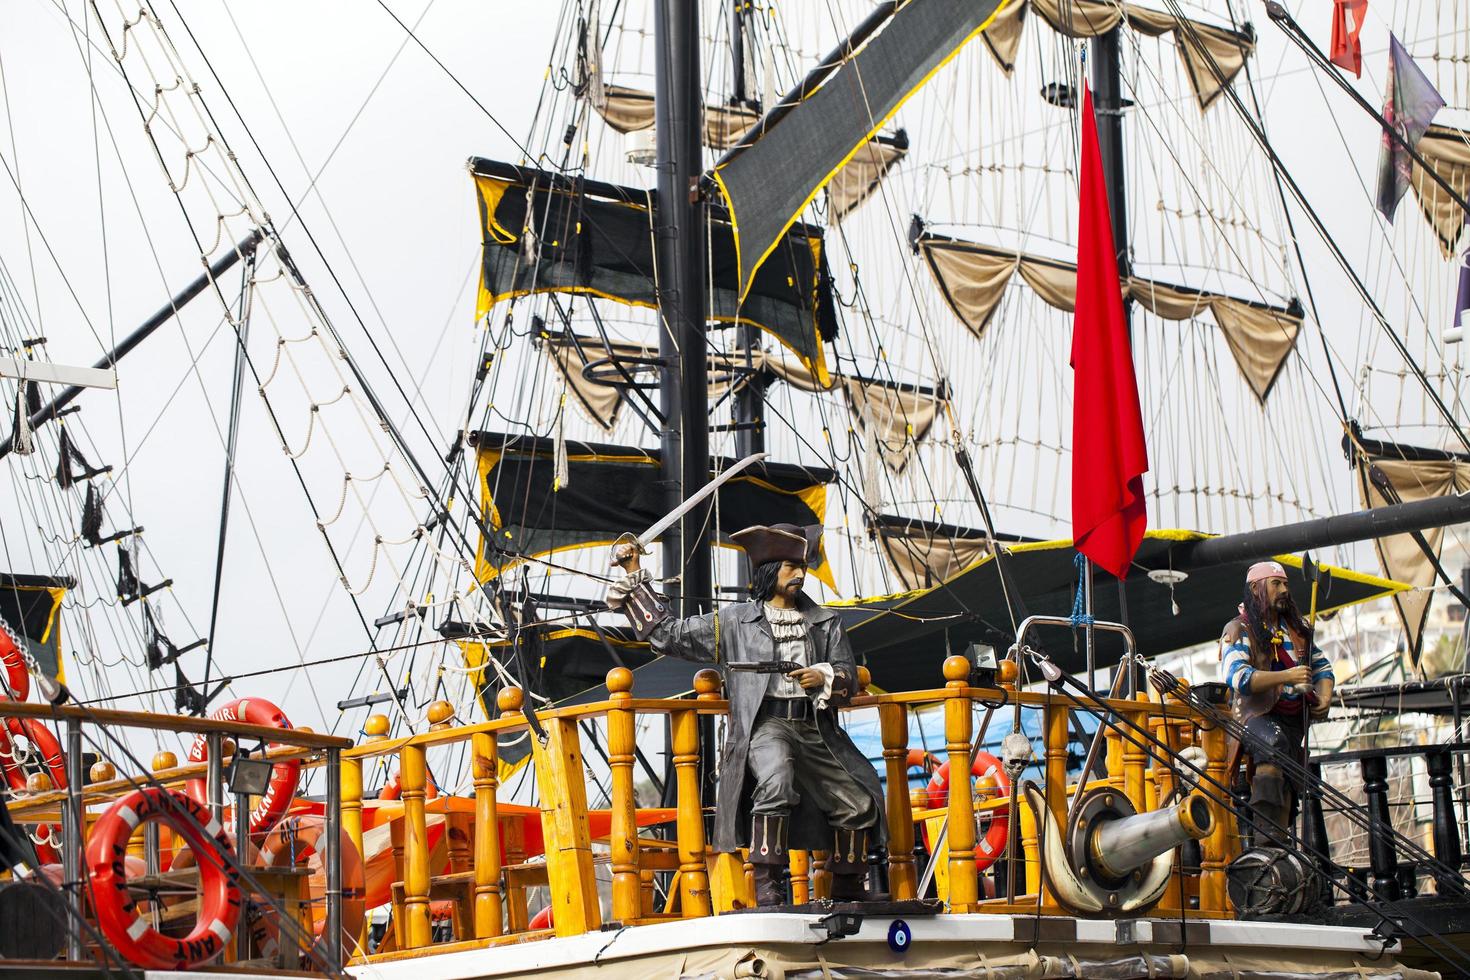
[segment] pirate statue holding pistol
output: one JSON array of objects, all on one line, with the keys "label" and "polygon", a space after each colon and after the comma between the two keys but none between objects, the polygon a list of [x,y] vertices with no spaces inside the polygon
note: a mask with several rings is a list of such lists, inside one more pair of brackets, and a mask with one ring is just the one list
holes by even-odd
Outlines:
[{"label": "pirate statue holding pistol", "polygon": [[720,760],[712,849],[732,853],[748,842],[759,907],[784,904],[788,848],[831,850],[832,898],[838,901],[864,901],[868,843],[882,842],[882,794],[876,772],[839,725],[837,708],[857,693],[856,665],[847,636],[834,613],[809,599],[802,589],[821,529],[781,524],[748,528],[732,535],[751,562],[750,601],[733,604],[718,612],[681,619],[671,617],[663,601],[652,590],[636,544],[615,544],[613,558],[629,574],[609,588],[608,606],[623,609],[655,653],[722,668],[730,705],[728,730]]}]

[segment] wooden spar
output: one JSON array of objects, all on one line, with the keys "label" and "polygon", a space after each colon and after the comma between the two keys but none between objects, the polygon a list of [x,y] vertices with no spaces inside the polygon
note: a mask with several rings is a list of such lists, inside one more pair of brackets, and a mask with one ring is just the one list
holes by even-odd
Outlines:
[{"label": "wooden spar", "polygon": [[[176,294],[162,307],[94,364],[94,369],[100,371],[110,370],[125,356],[159,328],[170,320],[188,303],[227,271],[245,255],[253,254],[262,237],[259,230],[254,230],[211,264],[207,270]],[[30,424],[33,429],[57,417],[61,410],[83,392],[82,384],[72,384],[30,417]],[[0,459],[9,454],[13,448],[13,440],[8,436],[0,445]]]}]

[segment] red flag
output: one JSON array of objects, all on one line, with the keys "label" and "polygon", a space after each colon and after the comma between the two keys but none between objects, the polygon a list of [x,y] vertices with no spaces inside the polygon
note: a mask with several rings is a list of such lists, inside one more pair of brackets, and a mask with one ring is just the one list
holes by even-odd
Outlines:
[{"label": "red flag", "polygon": [[1357,77],[1361,77],[1362,60],[1359,36],[1365,19],[1368,0],[1334,0],[1330,58],[1331,62],[1345,69],[1353,71]]},{"label": "red flag", "polygon": [[1127,322],[1123,310],[1114,241],[1090,89],[1084,88],[1080,174],[1081,193],[1077,265],[1077,284],[1071,364],[1074,370],[1073,466],[1073,535],[1076,549],[1118,578],[1124,578],[1147,528],[1142,476],[1149,468]]}]

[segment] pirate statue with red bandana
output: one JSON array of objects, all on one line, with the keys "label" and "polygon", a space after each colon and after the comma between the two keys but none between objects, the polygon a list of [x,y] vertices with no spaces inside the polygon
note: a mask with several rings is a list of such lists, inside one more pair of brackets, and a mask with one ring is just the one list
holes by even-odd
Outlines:
[{"label": "pirate statue with red bandana", "polygon": [[1299,766],[1289,767],[1283,763],[1301,760],[1308,718],[1324,718],[1329,710],[1334,683],[1332,664],[1314,641],[1314,625],[1302,616],[1289,590],[1285,569],[1276,561],[1260,561],[1249,568],[1239,615],[1225,626],[1221,641],[1221,675],[1233,694],[1233,712],[1245,728],[1244,746],[1256,763],[1250,786],[1250,803],[1254,814],[1263,819],[1258,829],[1266,840],[1287,847],[1286,829],[1293,822],[1303,788]]},{"label": "pirate statue with red bandana", "polygon": [[608,606],[623,609],[655,653],[721,667],[730,704],[729,724],[721,757],[712,849],[731,853],[748,844],[755,875],[758,906],[784,905],[788,848],[832,851],[833,900],[866,901],[867,850],[883,841],[882,794],[875,770],[839,725],[837,709],[857,693],[856,665],[847,636],[834,613],[810,600],[802,591],[808,568],[815,560],[819,529],[780,524],[747,528],[731,536],[751,562],[750,600],[731,605],[718,612],[681,619],[670,617],[663,601],[653,593],[636,544],[614,545],[614,561],[629,573],[609,589]]}]

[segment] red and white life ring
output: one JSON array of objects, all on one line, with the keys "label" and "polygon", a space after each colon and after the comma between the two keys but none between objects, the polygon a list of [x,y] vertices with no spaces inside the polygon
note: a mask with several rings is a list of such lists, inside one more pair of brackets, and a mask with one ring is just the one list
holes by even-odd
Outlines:
[{"label": "red and white life ring", "polygon": [[0,695],[18,701],[26,701],[30,688],[30,676],[26,657],[22,650],[21,641],[4,619],[0,619],[0,667],[3,671],[5,679],[5,689],[0,691]]},{"label": "red and white life ring", "polygon": [[[976,845],[976,872],[989,868],[1004,852],[1008,838],[1009,826],[1009,811],[1005,808],[991,812],[988,828]],[[990,753],[977,751],[972,762],[971,776],[979,778],[993,778],[1002,797],[1009,797],[1011,790],[1011,783],[1000,761]],[[933,774],[927,788],[931,808],[943,806],[947,803],[950,766],[946,760]]]},{"label": "red and white life ring", "polygon": [[[290,817],[276,827],[262,843],[260,854],[262,864],[267,867],[288,868],[305,866],[310,871],[309,888],[314,897],[325,894],[326,876],[322,839],[325,829],[325,818],[317,815]],[[362,931],[366,915],[365,864],[346,829],[339,828],[342,899],[341,910],[341,949],[346,952],[352,949]],[[279,923],[274,909],[268,908],[252,919],[251,930],[257,955],[274,958],[280,949]],[[313,903],[313,934],[319,939],[325,930],[326,922],[324,905]]]},{"label": "red and white life ring", "polygon": [[[55,789],[64,789],[68,786],[64,757],[58,739],[40,719],[9,717],[0,726],[0,773],[13,791],[26,791],[29,774],[17,755],[16,737],[23,737],[30,743],[30,751],[25,762],[30,764],[33,772],[38,765],[48,774]],[[61,826],[42,827],[40,836],[32,835],[38,861],[43,864],[60,860],[56,847],[61,839]]]},{"label": "red and white life ring", "polygon": [[906,768],[910,769],[917,768],[926,774],[932,774],[941,764],[939,759],[931,753],[922,749],[909,749],[906,755]]},{"label": "red and white life ring", "polygon": [[28,774],[16,754],[15,737],[23,737],[30,743],[33,752],[39,753],[39,760],[25,760],[39,763],[50,777],[54,788],[63,789],[67,787],[67,782],[64,758],[59,741],[44,723],[36,718],[5,718],[0,731],[0,768],[12,789],[25,790]]},{"label": "red and white life ring", "polygon": [[185,969],[219,955],[232,933],[240,915],[241,899],[234,868],[218,860],[200,860],[200,908],[194,928],[184,939],[170,938],[155,930],[141,914],[129,891],[126,869],[126,847],[136,827],[152,819],[167,822],[197,855],[233,852],[223,828],[203,805],[185,795],[154,786],[132,792],[113,803],[94,826],[87,843],[86,859],[97,923],[108,940],[131,964],[147,969],[170,970]]},{"label": "red and white life ring", "polygon": [[[283,817],[291,805],[297,788],[302,764],[299,759],[276,762],[266,791],[249,815],[249,830],[252,835],[268,833]],[[229,702],[215,711],[210,717],[216,720],[236,721],[288,730],[293,727],[280,708],[267,700],[256,698],[244,698]],[[190,748],[187,757],[190,764],[205,761],[208,755],[206,735],[199,734]],[[194,800],[202,804],[206,802],[204,779],[194,779],[187,783],[187,791]]]}]

